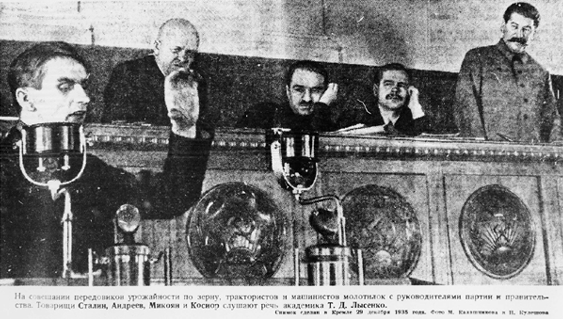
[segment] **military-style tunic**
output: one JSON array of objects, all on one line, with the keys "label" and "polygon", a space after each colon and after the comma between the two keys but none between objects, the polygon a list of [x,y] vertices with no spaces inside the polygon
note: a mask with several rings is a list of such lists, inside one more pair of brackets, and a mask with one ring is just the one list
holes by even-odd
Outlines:
[{"label": "military-style tunic", "polygon": [[469,51],[466,55],[462,64],[457,84],[454,109],[454,114],[461,136],[483,137],[488,140],[511,140],[531,143],[549,141],[557,111],[549,73],[528,54],[517,55],[510,51],[504,41],[500,40],[496,45],[476,48]]}]

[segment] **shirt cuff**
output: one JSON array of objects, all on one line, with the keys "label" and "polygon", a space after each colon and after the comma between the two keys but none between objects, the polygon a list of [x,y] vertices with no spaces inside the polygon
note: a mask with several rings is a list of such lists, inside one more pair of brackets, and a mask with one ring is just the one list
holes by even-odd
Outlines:
[{"label": "shirt cuff", "polygon": [[179,130],[172,128],[172,133],[185,138],[195,138],[197,133],[197,130],[196,125],[195,125],[190,128],[185,130]]},{"label": "shirt cuff", "polygon": [[422,111],[422,107],[419,103],[415,103],[411,109],[411,114],[412,112],[413,119],[417,119],[425,116],[425,114],[423,110]]}]

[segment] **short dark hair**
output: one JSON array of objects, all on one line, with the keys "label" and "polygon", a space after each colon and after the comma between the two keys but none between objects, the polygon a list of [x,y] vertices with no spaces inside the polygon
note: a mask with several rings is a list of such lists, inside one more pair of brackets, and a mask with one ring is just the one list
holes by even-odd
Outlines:
[{"label": "short dark hair", "polygon": [[374,84],[380,85],[379,84],[383,76],[383,73],[387,71],[402,71],[406,74],[409,81],[410,82],[411,80],[409,71],[407,70],[405,66],[399,63],[391,63],[379,67],[375,70],[374,75]]},{"label": "short dark hair", "polygon": [[503,16],[505,23],[509,21],[512,14],[517,13],[525,17],[533,20],[535,28],[539,27],[540,20],[540,15],[538,10],[532,5],[528,3],[524,2],[518,2],[514,3],[507,8]]},{"label": "short dark hair", "polygon": [[65,42],[42,42],[27,49],[13,60],[10,66],[8,74],[8,82],[13,101],[13,105],[17,107],[18,112],[21,111],[16,99],[16,89],[24,87],[32,87],[36,89],[41,89],[41,85],[45,74],[45,66],[48,61],[57,58],[67,58],[72,59],[83,65],[88,71],[89,67],[84,59],[81,57],[73,46]]},{"label": "short dark hair", "polygon": [[306,60],[302,60],[294,63],[290,66],[285,75],[286,85],[290,86],[293,74],[298,69],[310,71],[321,75],[324,79],[324,85],[326,88],[329,82],[328,76],[328,72],[324,66],[317,62]]}]

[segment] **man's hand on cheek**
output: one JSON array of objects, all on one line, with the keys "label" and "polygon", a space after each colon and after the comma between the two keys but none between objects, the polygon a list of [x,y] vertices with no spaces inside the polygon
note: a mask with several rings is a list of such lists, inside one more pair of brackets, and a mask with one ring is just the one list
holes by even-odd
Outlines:
[{"label": "man's hand on cheek", "polygon": [[425,114],[420,103],[419,102],[419,90],[413,86],[410,86],[408,89],[409,102],[408,106],[413,116],[413,119],[416,119],[425,116]]},{"label": "man's hand on cheek", "polygon": [[198,84],[194,79],[193,75],[184,69],[180,69],[172,72],[165,79],[165,100],[168,111],[168,115],[170,119],[173,133],[185,137],[194,138],[196,133],[196,125],[199,115],[199,107]]},{"label": "man's hand on cheek", "polygon": [[334,102],[337,98],[338,94],[338,84],[334,83],[329,83],[326,90],[325,91],[321,97],[319,101],[320,102],[329,105]]}]

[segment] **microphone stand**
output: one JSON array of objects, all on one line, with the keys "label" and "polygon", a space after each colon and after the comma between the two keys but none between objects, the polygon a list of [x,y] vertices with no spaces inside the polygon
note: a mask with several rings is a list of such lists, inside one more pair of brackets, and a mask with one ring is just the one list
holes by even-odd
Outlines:
[{"label": "microphone stand", "polygon": [[326,195],[307,199],[303,199],[300,192],[294,192],[295,197],[298,202],[302,205],[309,205],[329,200],[333,200],[336,205],[337,218],[338,228],[337,235],[338,233],[338,245],[342,246],[346,246],[345,223],[345,218],[343,214],[343,210],[341,202],[339,198],[335,195]]},{"label": "microphone stand", "polygon": [[52,200],[55,201],[64,195],[64,209],[61,221],[63,225],[63,267],[62,278],[71,278],[75,277],[72,271],[72,247],[73,243],[72,236],[72,226],[73,214],[71,208],[71,196],[69,191],[65,188],[60,188],[61,181],[57,180],[49,180],[48,185],[51,194]]},{"label": "microphone stand", "polygon": [[[291,189],[295,198],[300,205],[309,205],[325,201],[334,201],[336,205],[336,230],[337,240],[333,240],[334,233],[328,232],[328,237],[325,231],[316,229],[312,224],[314,229],[326,239],[328,243],[310,246],[306,249],[309,283],[311,285],[350,285],[349,259],[352,255],[351,250],[346,244],[345,225],[345,219],[340,198],[335,195],[327,195],[306,199],[301,197],[302,193],[311,189],[318,179],[316,157],[318,142],[318,133],[293,135],[289,129],[279,128],[273,128],[274,138],[270,146],[272,171],[281,183]],[[301,157],[306,159],[308,165],[314,160],[314,167],[311,173],[306,171],[311,180],[303,183],[292,181],[290,177],[291,164],[283,158],[288,157],[297,158]],[[364,281],[362,252],[358,248],[357,252],[358,262],[358,284],[363,285]],[[299,248],[294,248],[294,266],[295,286],[299,285]],[[284,140],[284,134],[290,135]]]},{"label": "microphone stand", "polygon": [[[335,195],[326,195],[305,199],[301,197],[302,192],[296,189],[292,192],[300,205],[308,205],[331,200],[335,202],[336,208],[337,236],[337,245],[331,244],[325,245],[323,249],[316,245],[310,246],[306,251],[309,265],[308,269],[309,283],[315,285],[339,284],[344,285],[349,285],[351,284],[346,274],[349,272],[349,257],[345,255],[350,251],[346,241],[345,223],[346,223],[340,198]],[[364,285],[364,280],[363,257],[361,249],[357,249],[358,285]],[[342,273],[335,271],[329,271],[335,274],[333,278],[328,278],[324,276],[327,269],[335,270],[340,268],[333,265],[340,262]],[[316,259],[320,257],[322,259],[334,259],[330,264]],[[296,278],[296,286],[298,282]]]},{"label": "microphone stand", "polygon": [[[61,221],[63,228],[63,266],[62,277],[67,279],[80,277],[72,271],[72,249],[73,243],[72,228],[73,214],[71,208],[71,196],[67,188],[61,188],[61,186],[65,186],[79,179],[85,170],[87,157],[86,148],[86,142],[82,126],[80,126],[80,139],[83,155],[82,166],[78,174],[69,181],[63,182],[57,179],[50,180],[46,183],[37,182],[28,175],[23,162],[23,156],[24,141],[26,138],[26,132],[24,128],[23,132],[22,141],[20,141],[19,150],[19,163],[20,169],[24,177],[31,183],[37,186],[46,187],[50,190],[52,200],[55,201],[64,195],[64,209]],[[69,161],[69,157],[66,153],[63,157],[64,162],[62,168],[64,171],[70,169]],[[38,159],[39,163],[37,170],[42,172],[47,169],[43,166],[43,159],[40,155]]]}]

